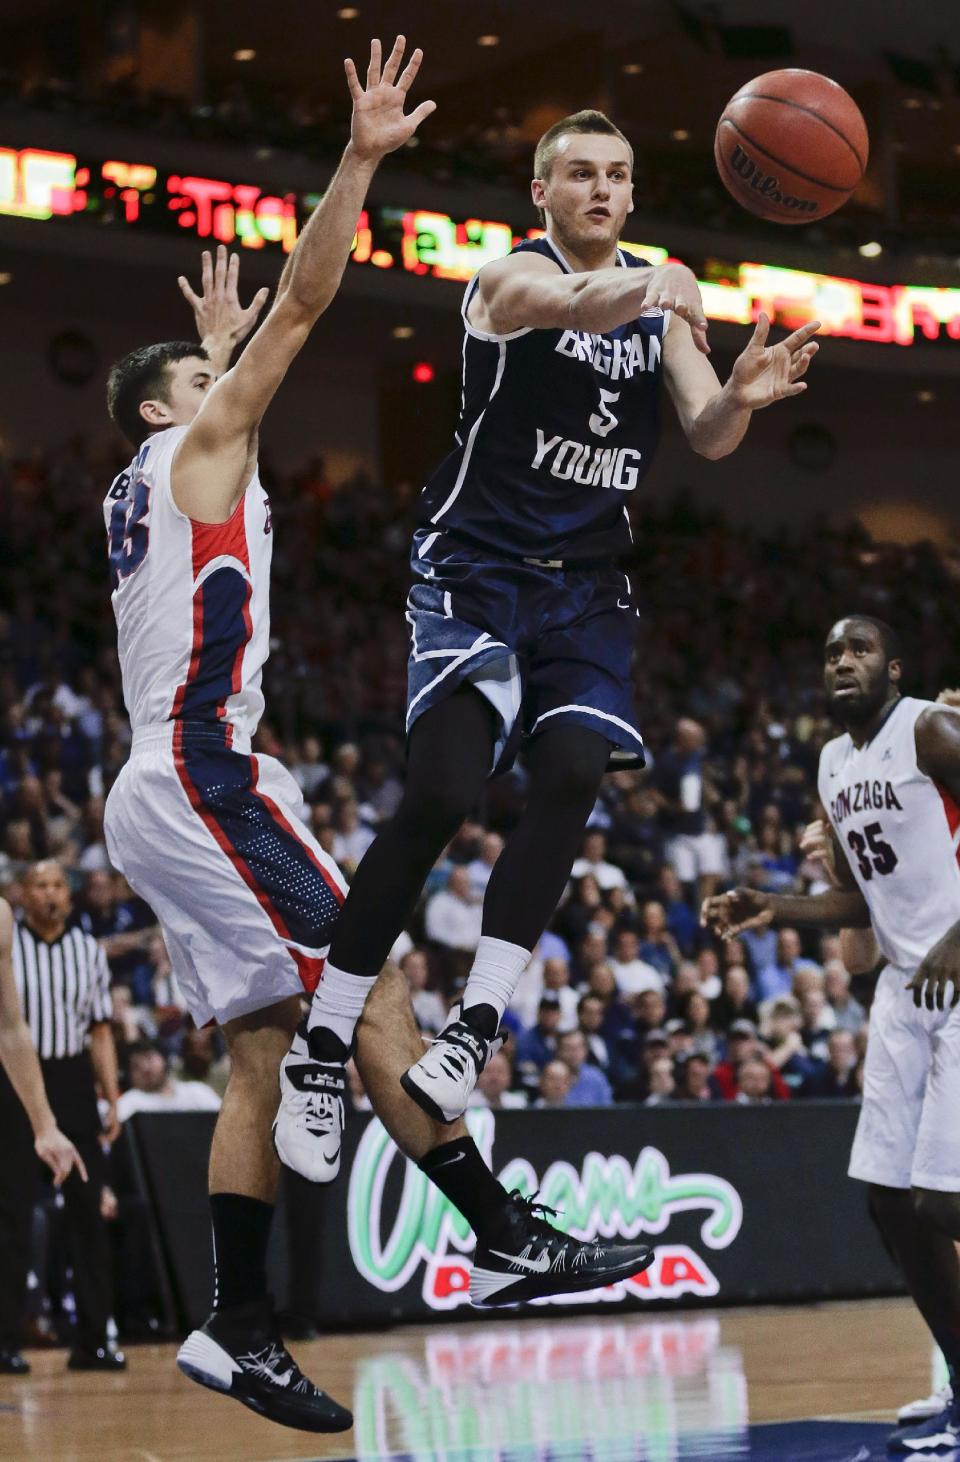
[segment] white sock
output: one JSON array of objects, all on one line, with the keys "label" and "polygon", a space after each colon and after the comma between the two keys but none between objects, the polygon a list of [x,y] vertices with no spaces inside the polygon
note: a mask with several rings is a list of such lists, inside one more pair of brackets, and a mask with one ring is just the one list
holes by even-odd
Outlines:
[{"label": "white sock", "polygon": [[319,1026],[331,1030],[347,1045],[351,1044],[356,1026],[362,1013],[368,995],[376,982],[376,977],[362,977],[353,975],[327,962],[321,979],[313,995],[307,1022],[308,1033]]},{"label": "white sock", "polygon": [[471,970],[463,992],[463,1009],[483,1003],[493,1006],[501,1019],[514,993],[521,974],[531,958],[531,951],[509,942],[488,936],[481,936]]}]

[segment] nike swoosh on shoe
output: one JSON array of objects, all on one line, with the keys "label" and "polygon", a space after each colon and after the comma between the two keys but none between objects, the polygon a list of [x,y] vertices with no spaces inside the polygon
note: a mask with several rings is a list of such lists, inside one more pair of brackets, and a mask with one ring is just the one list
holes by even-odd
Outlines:
[{"label": "nike swoosh on shoe", "polygon": [[546,1248],[541,1252],[536,1261],[527,1260],[520,1257],[490,1249],[491,1253],[500,1258],[527,1271],[535,1273],[546,1273],[550,1266],[550,1259]]}]

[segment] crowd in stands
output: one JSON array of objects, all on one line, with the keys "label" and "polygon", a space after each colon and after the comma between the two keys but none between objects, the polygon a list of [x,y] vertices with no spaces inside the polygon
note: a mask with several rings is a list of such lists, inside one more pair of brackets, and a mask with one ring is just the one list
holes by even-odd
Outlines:
[{"label": "crowd in stands", "polygon": [[[859,1093],[866,1036],[866,997],[853,994],[836,939],[765,930],[722,945],[698,927],[697,906],[704,893],[735,883],[803,891],[820,887],[824,869],[802,857],[798,835],[814,814],[818,750],[831,733],[820,693],[820,645],[833,618],[854,608],[894,619],[914,649],[907,685],[933,695],[949,680],[958,630],[957,561],[925,545],[912,549],[874,546],[860,531],[762,535],[728,525],[679,499],[668,511],[641,508],[635,524],[642,627],[635,677],[650,765],[606,777],[563,901],[525,972],[507,1017],[514,1038],[482,1078],[476,1098],[493,1106],[708,1100],[758,1103]],[[103,801],[128,752],[131,730],[122,703],[98,506],[115,466],[109,454],[73,441],[61,451],[0,464],[0,890],[16,905],[20,876],[35,858],[57,857],[73,882],[76,916],[104,945],[113,977],[116,1033],[128,1090],[126,1109],[190,1105],[223,1087],[226,1066],[217,1034],[191,1028],[154,915],[109,864],[103,836]],[[265,680],[268,710],[258,747],[283,757],[301,787],[316,836],[350,876],[403,791],[404,613],[410,495],[356,480],[331,489],[318,463],[290,481],[268,474],[276,528],[273,652]],[[523,762],[489,783],[485,799],[434,867],[415,915],[392,953],[409,981],[417,1018],[426,1035],[438,1029],[469,970],[479,933],[483,890],[524,797]]]}]

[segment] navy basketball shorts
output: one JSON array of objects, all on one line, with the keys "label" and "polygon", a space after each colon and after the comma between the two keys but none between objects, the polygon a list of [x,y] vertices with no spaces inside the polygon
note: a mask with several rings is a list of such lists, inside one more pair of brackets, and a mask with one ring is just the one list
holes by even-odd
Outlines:
[{"label": "navy basketball shorts", "polygon": [[631,664],[639,624],[626,575],[614,566],[557,568],[501,557],[447,534],[421,528],[415,535],[411,559],[415,580],[408,597],[406,617],[411,631],[406,728],[408,736],[418,716],[465,684],[472,684],[494,707],[500,724],[493,769],[505,770],[523,740],[564,722],[579,724],[601,733],[613,744],[617,765],[643,765],[643,741],[635,717]]}]

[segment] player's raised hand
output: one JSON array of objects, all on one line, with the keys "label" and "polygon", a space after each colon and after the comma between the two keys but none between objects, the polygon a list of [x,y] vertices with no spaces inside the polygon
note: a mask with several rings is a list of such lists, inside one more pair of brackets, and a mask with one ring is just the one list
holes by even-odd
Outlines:
[{"label": "player's raised hand", "polygon": [[229,347],[228,354],[253,330],[269,294],[267,287],[259,289],[246,309],[241,305],[238,294],[239,254],[228,255],[226,247],[222,244],[217,247],[215,263],[209,250],[203,251],[201,262],[201,294],[195,293],[186,277],[180,275],[178,282],[181,292],[193,311],[199,337],[210,354],[211,347]]},{"label": "player's raised hand", "polygon": [[646,288],[643,308],[657,308],[673,311],[689,324],[697,348],[706,355],[711,351],[706,339],[708,325],[696,276],[687,266],[677,263],[667,263],[654,268]]},{"label": "player's raised hand", "polygon": [[766,345],[771,322],[765,312],[761,312],[751,340],[735,362],[731,378],[739,404],[751,410],[757,410],[784,398],[800,394],[806,390],[806,383],[801,379],[819,348],[813,337],[820,327],[820,321],[813,321],[798,329],[774,346]]},{"label": "player's raised hand", "polygon": [[405,144],[414,134],[419,126],[436,108],[435,101],[422,101],[409,115],[404,112],[408,93],[418,73],[424,55],[419,48],[414,50],[405,68],[400,72],[406,44],[405,37],[399,35],[386,62],[382,64],[380,40],[372,39],[365,86],[361,85],[353,59],[347,58],[344,63],[347,81],[353,103],[351,126],[351,145],[356,155],[365,160],[374,162]]},{"label": "player's raised hand", "polygon": [[770,924],[774,915],[767,896],[762,891],[746,888],[739,888],[732,891],[707,898],[701,906],[700,923],[727,940],[750,928],[763,928]]},{"label": "player's raised hand", "polygon": [[83,1161],[74,1145],[57,1126],[38,1134],[34,1146],[38,1157],[50,1168],[55,1186],[59,1187],[75,1168],[84,1182],[88,1181],[88,1175]]}]

